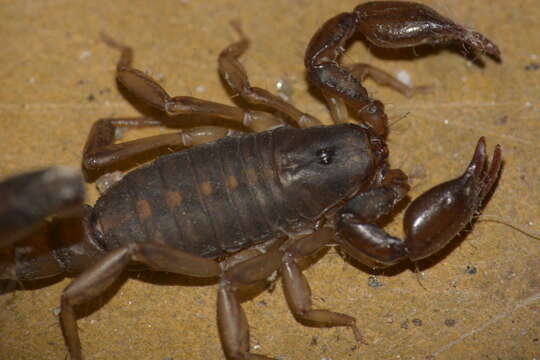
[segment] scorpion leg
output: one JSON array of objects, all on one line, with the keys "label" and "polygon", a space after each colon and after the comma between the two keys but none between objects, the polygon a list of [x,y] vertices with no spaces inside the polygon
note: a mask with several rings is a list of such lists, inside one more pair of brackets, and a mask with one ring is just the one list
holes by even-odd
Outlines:
[{"label": "scorpion leg", "polygon": [[380,85],[390,87],[407,97],[411,97],[417,93],[422,92],[426,92],[430,90],[431,86],[410,86],[382,70],[369,64],[357,63],[347,67],[353,76],[362,82],[369,76],[371,78]]},{"label": "scorpion leg", "polygon": [[[411,97],[417,93],[429,92],[433,88],[430,86],[410,86],[399,80],[388,73],[376,67],[362,63],[357,63],[346,67],[350,72],[354,78],[358,79],[361,84],[364,81],[366,77],[370,77],[380,85],[390,87],[407,97]],[[323,97],[325,98],[333,119],[335,123],[345,123],[348,118],[348,111],[345,102],[339,97],[329,94],[323,93]]]},{"label": "scorpion leg", "polygon": [[223,349],[227,357],[231,359],[252,359],[271,360],[267,357],[250,353],[249,336],[249,327],[245,313],[236,294],[237,290],[268,278],[279,269],[283,256],[283,252],[275,249],[243,261],[225,269],[224,273],[220,281],[218,293],[218,326]]},{"label": "scorpion leg", "polygon": [[[94,124],[87,140],[83,154],[83,166],[86,171],[96,171],[154,149],[180,146],[187,147],[216,140],[228,135],[229,131],[225,128],[214,126],[203,126],[185,130],[178,133],[159,135],[118,144],[114,144],[117,128],[138,128],[160,126],[177,126],[182,124],[182,120],[172,117],[162,120],[146,117],[138,118],[110,119],[101,119]],[[155,80],[138,70],[131,68],[133,54],[131,48],[125,46],[102,34],[102,38],[108,45],[121,50],[121,56],[117,66],[117,78],[120,83],[141,100],[171,116],[190,114],[218,117],[237,122],[255,131],[260,131],[283,125],[281,121],[267,113],[259,111],[247,111],[234,107],[190,97],[185,96],[177,97],[171,97]]]},{"label": "scorpion leg", "polygon": [[[405,212],[404,223],[405,241],[391,236],[372,222],[379,216],[379,210],[369,205],[371,197],[369,191],[364,201],[361,195],[353,199],[337,215],[338,242],[348,254],[372,268],[391,265],[405,258],[415,261],[428,257],[445,247],[472,219],[474,215],[481,207],[486,196],[492,189],[500,171],[502,159],[501,147],[496,145],[490,167],[486,169],[487,156],[485,140],[482,136],[478,142],[473,158],[462,176],[438,185],[427,191],[414,200]],[[396,195],[394,200],[389,196],[386,208],[391,208],[400,195]],[[399,189],[399,182],[390,181],[398,186],[390,185],[389,189]],[[379,192],[383,195],[384,185]]]},{"label": "scorpion leg", "polygon": [[313,254],[327,244],[331,239],[331,230],[323,228],[305,237],[298,239],[290,239],[277,249],[270,249],[264,254],[256,256],[226,268],[221,280],[218,292],[218,325],[223,346],[226,356],[231,359],[270,359],[264,356],[249,353],[249,328],[246,317],[239,300],[235,292],[241,288],[269,278],[275,272],[280,270],[283,280],[284,288],[287,299],[295,317],[299,320],[326,326],[351,326],[359,339],[359,333],[354,324],[355,319],[346,315],[323,310],[312,310],[309,286],[295,263],[295,259]]},{"label": "scorpion leg", "polygon": [[296,319],[301,322],[309,325],[330,327],[341,326],[350,327],[354,334],[356,341],[360,344],[364,342],[360,332],[356,325],[356,319],[348,315],[328,310],[312,308],[311,290],[307,281],[296,261],[311,255],[327,245],[332,239],[332,230],[328,228],[323,228],[311,235],[297,240],[292,246],[288,247],[283,258],[283,264],[281,268],[281,275],[283,279],[284,292],[288,303],[291,310]]},{"label": "scorpion leg", "polygon": [[[281,121],[270,114],[259,111],[246,111],[242,109],[213,102],[203,100],[187,96],[180,96],[172,97],[151,77],[136,69],[132,68],[132,61],[133,53],[131,48],[117,42],[103,33],[102,40],[108,45],[121,51],[121,56],[117,66],[117,79],[125,88],[139,99],[170,116],[183,115],[200,115],[217,117],[237,122],[255,131],[259,131],[283,125]],[[173,118],[167,118],[166,123],[177,123],[181,124],[181,121]]]},{"label": "scorpion leg", "polygon": [[217,262],[194,255],[185,252],[159,243],[132,243],[112,251],[91,267],[76,278],[65,288],[61,300],[61,306],[60,321],[71,360],[82,360],[81,345],[74,310],[74,306],[81,304],[90,299],[97,296],[107,289],[127,267],[130,263],[135,261],[146,265],[155,271],[164,271],[196,277],[217,277],[220,273],[220,268]]},{"label": "scorpion leg", "polygon": [[222,78],[232,91],[250,104],[266,106],[279,111],[287,115],[301,127],[308,127],[322,125],[320,121],[312,116],[297,109],[297,108],[266,90],[258,87],[251,86],[244,66],[238,61],[238,57],[242,55],[249,46],[250,41],[245,35],[239,23],[233,22],[231,23],[240,36],[241,40],[232,44],[222,51],[219,56],[219,71]]},{"label": "scorpion leg", "polygon": [[[387,133],[387,119],[382,103],[369,97],[367,92],[358,78],[338,62],[339,58],[344,52],[347,41],[356,33],[361,33],[368,41],[377,46],[391,48],[411,47],[423,44],[437,44],[451,42],[462,42],[477,50],[483,51],[495,57],[500,58],[500,52],[496,45],[481,34],[465,28],[440,15],[426,6],[409,2],[383,1],[385,2],[370,2],[357,6],[352,13],[342,13],[327,21],[314,36],[308,45],[305,56],[305,63],[308,73],[308,78],[312,84],[320,89],[326,98],[340,98],[353,109],[361,125],[372,128],[379,136]],[[338,110],[332,108],[334,101],[328,101],[335,120],[339,122],[335,115]]]},{"label": "scorpion leg", "polygon": [[227,135],[228,129],[215,126],[203,126],[185,129],[180,132],[158,135],[121,143],[115,144],[116,136],[116,131],[120,128],[124,128],[128,129],[155,126],[161,126],[164,124],[152,118],[139,118],[111,119],[100,119],[93,125],[86,142],[83,152],[83,168],[87,171],[97,171],[151,150],[168,147],[188,147],[207,142],[214,141]]}]

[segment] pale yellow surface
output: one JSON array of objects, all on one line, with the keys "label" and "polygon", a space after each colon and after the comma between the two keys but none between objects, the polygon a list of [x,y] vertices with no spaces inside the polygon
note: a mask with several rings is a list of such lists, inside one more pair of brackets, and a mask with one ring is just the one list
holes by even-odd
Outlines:
[{"label": "pale yellow surface", "polygon": [[[293,103],[324,120],[329,118],[324,104],[308,92],[304,79],[303,52],[313,32],[330,16],[353,9],[356,1],[342,0],[163,1],[1,0],[0,5],[0,31],[3,40],[0,55],[0,177],[51,164],[79,166],[82,146],[93,122],[100,117],[135,115],[136,111],[118,94],[113,77],[118,54],[98,40],[102,30],[135,48],[135,66],[154,75],[172,95],[190,95],[230,104],[216,72],[218,52],[237,38],[228,22],[239,18],[254,44],[242,59],[254,84],[274,91],[278,79],[289,78],[294,89]],[[305,272],[313,288],[315,306],[345,312],[356,317],[369,345],[356,348],[350,329],[324,329],[304,327],[292,319],[279,286],[243,304],[251,324],[252,344],[259,352],[282,359],[531,359],[540,357],[540,242],[500,224],[479,221],[462,243],[421,273],[421,288],[414,273],[408,270],[376,276],[384,286],[377,288],[367,286],[368,274],[341,259],[333,250]],[[525,71],[527,65],[540,62],[540,3],[536,0],[500,0],[424,1],[456,20],[481,31],[499,45],[504,58],[500,65],[487,58],[483,68],[472,64],[459,53],[443,50],[415,58],[412,52],[374,54],[362,42],[355,42],[343,62],[369,62],[394,73],[406,69],[415,84],[433,84],[434,92],[409,99],[367,81],[370,92],[385,103],[394,125],[389,140],[392,165],[412,175],[413,197],[435,184],[460,173],[470,158],[478,136],[486,135],[490,151],[497,142],[503,146],[505,165],[498,187],[484,213],[534,232],[540,232],[540,169],[538,157],[540,130],[540,69]],[[82,310],[78,324],[87,360],[110,359],[223,359],[215,321],[216,286],[185,286],[172,275],[156,274],[132,277]],[[60,293],[70,279],[50,285],[0,296],[0,359],[64,359],[65,347],[53,309],[59,306]],[[388,229],[400,236],[399,216]],[[464,273],[467,266],[477,267],[476,275]],[[97,197],[92,183],[90,204]]]}]

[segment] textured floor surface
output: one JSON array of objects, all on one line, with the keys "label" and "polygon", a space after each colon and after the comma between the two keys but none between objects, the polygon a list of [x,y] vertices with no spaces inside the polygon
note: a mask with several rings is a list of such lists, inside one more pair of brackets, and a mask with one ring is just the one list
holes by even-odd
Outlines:
[{"label": "textured floor surface", "polygon": [[[307,90],[303,65],[303,51],[312,34],[325,19],[356,6],[355,1],[296,0],[210,1],[170,0],[164,1],[0,0],[0,31],[3,39],[0,54],[0,177],[55,163],[79,167],[82,146],[94,120],[111,116],[133,116],[138,113],[120,96],[113,78],[118,54],[98,40],[102,30],[135,48],[135,67],[153,74],[172,95],[189,95],[231,104],[216,71],[218,53],[237,37],[228,22],[238,18],[254,43],[242,59],[253,84],[275,91],[277,82],[284,79],[292,88],[292,101],[300,108],[325,120],[329,118],[324,104]],[[272,293],[265,291],[244,305],[249,319],[254,351],[285,359],[531,359],[540,357],[540,242],[495,222],[478,221],[472,231],[420,273],[421,287],[414,272],[405,268],[374,276],[346,262],[332,250],[305,272],[313,288],[315,306],[348,313],[356,317],[369,345],[356,348],[350,330],[308,328],[297,323],[289,313],[279,285]],[[501,47],[503,63],[484,58],[484,67],[472,63],[457,50],[384,52],[368,50],[360,40],[352,44],[343,61],[372,63],[392,72],[407,71],[415,84],[433,84],[433,92],[408,99],[368,81],[366,85],[374,96],[382,100],[393,123],[389,144],[392,165],[411,175],[412,197],[439,182],[458,175],[468,163],[478,136],[486,135],[490,151],[497,142],[503,145],[505,164],[498,188],[483,213],[533,232],[540,232],[540,161],[538,156],[540,132],[540,37],[540,2],[534,0],[501,1],[462,0],[438,1],[424,1],[458,21],[483,32]],[[215,283],[202,287],[174,276],[159,274],[127,277],[104,296],[83,309],[78,323],[87,360],[110,359],[223,359],[215,322]],[[29,289],[0,296],[0,359],[63,359],[66,353],[55,313],[62,290],[70,279],[26,285]],[[401,236],[399,215],[388,229]],[[96,200],[94,185],[89,184],[90,204]],[[142,136],[145,132],[132,132],[127,138]]]}]

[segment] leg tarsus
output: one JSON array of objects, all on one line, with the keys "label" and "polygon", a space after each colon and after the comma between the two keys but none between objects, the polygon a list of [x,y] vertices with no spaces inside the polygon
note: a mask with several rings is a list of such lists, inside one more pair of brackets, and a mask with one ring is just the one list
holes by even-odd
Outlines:
[{"label": "leg tarsus", "polygon": [[117,71],[131,67],[133,60],[133,52],[132,48],[121,43],[115,40],[104,32],[101,32],[100,35],[101,39],[104,43],[112,48],[116,49],[121,51],[121,56],[117,64]]}]

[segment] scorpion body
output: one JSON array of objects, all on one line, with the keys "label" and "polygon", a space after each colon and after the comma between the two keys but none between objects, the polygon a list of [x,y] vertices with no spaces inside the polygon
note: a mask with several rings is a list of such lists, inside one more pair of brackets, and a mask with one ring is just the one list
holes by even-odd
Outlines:
[{"label": "scorpion body", "polygon": [[[283,127],[261,133],[226,137],[218,141],[161,157],[151,164],[130,173],[112,187],[96,202],[92,216],[99,230],[97,235],[107,252],[130,242],[157,241],[208,258],[214,258],[233,253],[283,235],[313,230],[325,211],[347,197],[369,178],[375,162],[367,134],[351,124],[331,127],[302,129]],[[299,166],[303,163],[312,162],[312,176],[294,173],[295,169],[290,165]],[[326,148],[339,149],[324,160],[318,159]],[[329,166],[335,171],[322,177],[316,172],[324,172]],[[357,176],[349,176],[352,165],[359,170]],[[336,172],[337,159],[344,163]],[[286,158],[294,154],[296,164]],[[298,148],[295,143],[302,144],[303,149]],[[304,153],[306,158],[299,161]]]},{"label": "scorpion body", "polygon": [[[103,292],[124,271],[136,263],[151,269],[198,277],[219,278],[217,318],[224,354],[231,359],[270,359],[250,352],[249,327],[238,293],[242,288],[264,280],[279,271],[290,310],[298,321],[317,326],[343,326],[351,328],[358,344],[364,343],[355,318],[338,312],[312,308],[310,287],[298,263],[328,245],[338,245],[350,257],[372,268],[388,267],[404,260],[414,261],[428,257],[440,250],[468,224],[494,186],[501,168],[502,150],[497,144],[489,167],[485,139],[480,137],[470,164],[461,176],[433,187],[411,203],[404,215],[404,240],[390,235],[378,225],[380,219],[391,212],[409,191],[407,177],[401,170],[390,168],[385,137],[388,131],[383,103],[369,97],[361,82],[366,75],[407,95],[421,89],[407,86],[380,70],[365,64],[343,67],[338,61],[348,40],[358,32],[377,46],[400,47],[456,41],[498,57],[498,48],[481,34],[465,29],[423,5],[390,1],[366,3],[327,21],[315,35],[306,50],[305,63],[310,83],[321,91],[329,106],[335,125],[322,127],[320,121],[263,89],[251,86],[246,73],[238,58],[250,44],[238,24],[234,25],[242,39],[220,52],[219,71],[226,85],[248,103],[281,112],[298,128],[286,126],[280,119],[266,112],[242,109],[185,96],[171,97],[154,79],[132,67],[132,49],[104,35],[103,41],[122,52],[117,67],[117,80],[137,98],[170,116],[165,120],[149,117],[98,120],[91,129],[83,154],[83,169],[90,179],[122,162],[155,149],[185,147],[189,149],[162,156],[149,165],[135,169],[105,191],[94,207],[85,206],[82,240],[65,242],[58,240],[50,244],[50,251],[23,254],[13,250],[11,260],[0,262],[0,279],[35,279],[65,273],[80,273],[62,293],[60,320],[70,359],[82,360],[82,353],[74,308]],[[231,132],[218,126],[197,127],[172,133],[115,144],[115,132],[120,128],[134,128],[181,124],[184,113],[223,118],[260,133],[228,136]],[[351,109],[359,124],[342,124],[347,118],[345,105]]]}]

